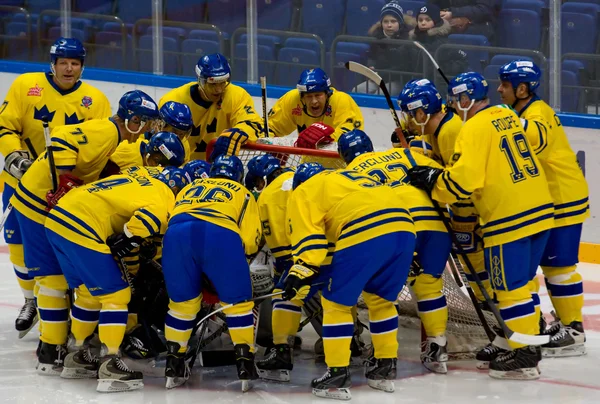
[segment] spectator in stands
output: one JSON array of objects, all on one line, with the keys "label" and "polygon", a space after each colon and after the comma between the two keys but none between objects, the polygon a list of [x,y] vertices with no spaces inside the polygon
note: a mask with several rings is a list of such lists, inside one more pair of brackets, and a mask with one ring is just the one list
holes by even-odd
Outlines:
[{"label": "spectator in stands", "polygon": [[430,4],[434,4],[441,8],[440,16],[442,19],[449,22],[452,28],[452,33],[484,35],[492,42],[494,34],[496,14],[499,9],[500,0],[430,0]]},{"label": "spectator in stands", "polygon": [[[382,42],[389,39],[402,40],[407,40],[410,29],[416,25],[414,17],[404,15],[402,7],[394,0],[392,0],[382,8],[379,21],[370,28],[369,35],[382,41],[371,44],[368,54],[368,66],[374,70],[378,70],[380,75],[382,75],[388,84],[388,88],[391,94],[399,93],[403,87],[403,81],[401,75],[392,75],[391,80],[386,71],[415,71],[413,67],[414,62],[413,57],[417,53],[411,45],[389,44]],[[375,94],[379,88],[373,82],[367,81],[358,85],[355,89],[356,92]]]}]

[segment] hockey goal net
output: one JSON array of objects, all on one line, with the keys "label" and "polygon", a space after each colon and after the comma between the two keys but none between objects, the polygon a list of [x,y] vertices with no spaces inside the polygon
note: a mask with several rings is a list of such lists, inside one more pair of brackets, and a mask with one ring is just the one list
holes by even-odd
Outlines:
[{"label": "hockey goal net", "polygon": [[[486,345],[489,341],[472,304],[465,290],[459,286],[453,277],[447,264],[443,277],[444,286],[443,291],[447,300],[449,315],[447,330],[448,352],[451,360],[464,359],[470,359],[478,349]],[[280,138],[266,138],[260,139],[255,143],[248,143],[242,147],[239,157],[246,167],[249,160],[256,156],[266,153],[273,155],[281,161],[285,167],[294,167],[305,162],[318,162],[328,168],[344,168],[347,164],[338,156],[336,143],[329,144],[318,150],[298,148],[294,147],[296,137],[289,136]],[[398,305],[400,314],[399,321],[400,326],[413,329],[421,329],[421,324],[419,319],[416,299],[409,287],[405,285],[398,298]],[[360,318],[366,318],[366,306],[362,300],[358,302]],[[489,324],[496,324],[491,313],[484,312]],[[207,148],[207,156],[211,152],[214,144],[214,139]],[[463,284],[467,280],[461,274]],[[456,261],[456,265],[460,268],[460,262]]]}]

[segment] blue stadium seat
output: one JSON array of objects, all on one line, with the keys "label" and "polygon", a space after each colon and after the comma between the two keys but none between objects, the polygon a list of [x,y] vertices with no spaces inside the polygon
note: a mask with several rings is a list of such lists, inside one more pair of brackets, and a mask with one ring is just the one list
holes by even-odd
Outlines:
[{"label": "blue stadium seat", "polygon": [[[77,29],[83,31],[87,40],[92,36],[93,28],[93,24],[92,20],[85,18],[71,18],[71,25],[72,29]],[[60,26],[63,18],[58,18],[53,25]]]},{"label": "blue stadium seat", "polygon": [[488,64],[492,65],[496,65],[501,66],[506,64],[515,60],[527,60],[532,61],[534,60],[530,57],[525,56],[521,55],[494,55]]},{"label": "blue stadium seat", "polygon": [[206,15],[206,0],[169,0],[165,2],[165,11],[166,19],[170,21],[189,22],[201,23],[205,21]]},{"label": "blue stadium seat", "polygon": [[[173,38],[179,41],[183,39],[186,35],[186,31],[184,28],[178,27],[166,27],[164,25],[162,29],[163,37],[166,37]],[[147,28],[145,34],[148,35],[152,35],[154,31],[154,26],[153,28],[152,26]]]},{"label": "blue stadium seat", "polygon": [[283,46],[289,48],[295,48],[306,49],[314,51],[320,54],[321,50],[320,44],[316,40],[308,38],[297,38],[294,37],[286,39]]},{"label": "blue stadium seat", "polygon": [[520,9],[534,11],[541,15],[542,9],[546,7],[545,3],[540,0],[505,0],[502,7],[504,9]]},{"label": "blue stadium seat", "polygon": [[302,10],[302,22],[300,32],[313,33],[321,37],[327,50],[329,48],[334,38],[342,33],[342,27],[343,29],[346,1],[344,0],[304,0]]},{"label": "blue stadium seat", "polygon": [[575,72],[563,70],[561,77],[562,90],[561,99],[561,110],[565,112],[580,112],[579,106],[580,100],[581,90],[576,88],[567,88],[566,86],[580,86],[579,78]]},{"label": "blue stadium seat", "polygon": [[[276,61],[274,48],[264,45],[258,45],[258,76],[266,76],[268,80],[274,78],[275,62]],[[246,82],[247,78],[247,44],[237,44],[235,47],[235,53],[234,64],[232,68],[232,72],[234,80]]]},{"label": "blue stadium seat", "polygon": [[567,71],[571,71],[575,73],[579,76],[582,71],[585,71],[585,65],[581,61],[575,60],[563,60],[562,65],[562,69]]},{"label": "blue stadium seat", "polygon": [[219,38],[217,33],[215,31],[211,30],[191,30],[188,34],[188,38],[191,39],[198,39],[214,41],[219,42]]},{"label": "blue stadium seat", "polygon": [[199,39],[186,39],[181,43],[182,61],[182,75],[195,77],[195,67],[201,56],[214,53],[221,52],[219,45],[219,42]]},{"label": "blue stadium seat", "polygon": [[246,20],[246,2],[237,0],[211,0],[207,2],[208,18],[208,22],[217,26],[220,30],[224,32],[225,37],[227,38],[239,27],[245,26]]},{"label": "blue stadium seat", "polygon": [[[61,26],[54,26],[49,29],[46,38],[50,43],[50,44],[55,41],[62,36],[61,31]],[[73,28],[71,31],[71,37],[75,38],[79,40],[84,43],[87,42],[87,36],[83,30]]]},{"label": "blue stadium seat", "polygon": [[600,0],[569,0],[571,1],[575,1],[579,3],[587,3],[600,4]]},{"label": "blue stadium seat", "polygon": [[263,29],[281,30],[288,31],[292,29],[293,4],[294,0],[280,0],[276,1],[268,0],[258,0],[257,3],[258,28]]},{"label": "blue stadium seat", "polygon": [[24,7],[25,3],[25,0],[3,0],[2,5],[5,6]]},{"label": "blue stadium seat", "polygon": [[[123,44],[123,38],[120,33],[112,32],[98,32],[95,37],[95,62],[94,67],[125,70],[131,66],[131,51],[131,36],[128,34],[125,40],[125,44]],[[126,56],[124,61],[123,58],[122,47],[126,46]]]},{"label": "blue stadium seat", "polygon": [[563,54],[568,53],[595,53],[596,49],[598,33],[598,25],[596,18],[590,15],[576,13],[564,12],[562,15],[562,19],[561,23],[562,27],[561,45]]},{"label": "blue stadium seat", "polygon": [[[483,65],[487,64],[489,57],[489,52],[482,50],[473,50],[465,48],[470,70],[482,73],[483,71]],[[488,39],[482,35],[453,34],[448,36],[449,43],[454,44],[482,46],[490,46]]]},{"label": "blue stadium seat", "polygon": [[284,47],[279,52],[277,60],[280,62],[285,62],[289,64],[278,64],[276,68],[276,79],[274,84],[284,86],[292,87],[296,85],[302,71],[306,69],[320,67],[321,63],[320,58],[318,53],[312,50],[295,48],[288,48]]},{"label": "blue stadium seat", "polygon": [[[30,60],[31,56],[28,47],[28,43],[26,40],[28,32],[27,31],[27,24],[23,22],[11,22],[6,24],[6,34],[16,38],[14,39],[5,37],[3,41],[6,47],[6,52],[4,58],[12,60],[22,60],[20,61]],[[31,37],[31,43],[33,44],[36,37],[36,33],[34,30],[34,26],[32,26]],[[23,40],[17,40],[17,38],[21,39]]]},{"label": "blue stadium seat", "polygon": [[542,28],[541,21],[541,16],[536,12],[529,10],[503,9],[500,13],[498,21],[498,38],[499,46],[513,48],[539,50],[541,45]]},{"label": "blue stadium seat", "polygon": [[[116,22],[107,22],[102,26],[102,30],[100,31],[109,32],[115,32],[120,33],[121,31],[121,24]],[[131,23],[125,23],[126,32],[129,34],[132,34],[133,24]]]},{"label": "blue stadium seat", "polygon": [[113,0],[73,0],[73,11],[77,12],[81,12],[99,14],[113,14]]},{"label": "blue stadium seat", "polygon": [[336,45],[336,52],[355,54],[360,56],[364,56],[369,50],[371,46],[367,43],[343,42],[338,42]]},{"label": "blue stadium seat", "polygon": [[[163,66],[164,74],[171,75],[178,75],[179,59],[179,42],[173,38],[164,37],[163,40],[164,55]],[[149,72],[153,72],[152,35],[143,35],[138,42],[138,49],[136,50],[137,66],[137,71]]]},{"label": "blue stadium seat", "polygon": [[60,10],[61,0],[27,0],[27,9],[30,13],[38,15],[42,10]]},{"label": "blue stadium seat", "polygon": [[372,25],[379,21],[381,8],[385,5],[386,1],[384,0],[348,0],[346,12],[346,35],[364,36],[368,36],[368,31]]},{"label": "blue stadium seat", "polygon": [[129,0],[116,0],[116,14],[120,19],[126,23],[130,23],[132,24],[141,19],[150,19],[152,16],[152,0],[137,0],[133,1]]},{"label": "blue stadium seat", "polygon": [[[345,63],[349,61],[354,61],[362,64],[366,64],[366,56],[357,53],[345,52],[337,50],[333,56],[333,70],[327,72],[332,77],[332,83],[333,87],[340,91],[349,92],[357,85],[365,79],[363,77],[355,73],[351,72],[345,68]],[[332,55],[329,51],[327,54],[327,69],[331,70],[331,59]]]},{"label": "blue stadium seat", "polygon": [[[278,47],[281,43],[281,38],[275,35],[257,34],[257,42],[259,45],[263,45],[271,47],[274,49]],[[242,34],[239,39],[238,43],[246,43],[248,34]]]},{"label": "blue stadium seat", "polygon": [[499,78],[498,73],[500,68],[503,64],[489,64],[483,71],[483,75],[488,82],[489,88],[488,93],[488,97],[490,100],[490,104],[492,105],[501,104],[500,94],[496,90],[499,84]]},{"label": "blue stadium seat", "polygon": [[597,22],[600,17],[599,12],[600,14],[600,4],[588,3],[570,2],[572,3],[564,3],[561,8],[562,13],[568,12],[586,14],[596,17]]},{"label": "blue stadium seat", "polygon": [[398,3],[402,6],[404,13],[404,14],[415,17],[416,18],[421,7],[423,6],[424,2],[412,0],[399,0]]}]

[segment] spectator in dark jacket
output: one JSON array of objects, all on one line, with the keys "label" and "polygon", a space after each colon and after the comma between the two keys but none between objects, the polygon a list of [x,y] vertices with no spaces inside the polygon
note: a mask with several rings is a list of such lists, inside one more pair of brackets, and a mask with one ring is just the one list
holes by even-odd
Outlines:
[{"label": "spectator in dark jacket", "polygon": [[452,33],[459,33],[485,35],[491,41],[493,41],[495,26],[495,21],[500,0],[430,0],[430,3],[438,6],[441,10],[440,17],[449,22],[452,28]]}]

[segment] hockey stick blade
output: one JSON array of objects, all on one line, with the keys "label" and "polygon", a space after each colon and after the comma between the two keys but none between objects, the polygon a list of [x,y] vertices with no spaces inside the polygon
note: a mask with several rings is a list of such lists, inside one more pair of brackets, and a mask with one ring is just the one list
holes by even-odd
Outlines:
[{"label": "hockey stick blade", "polygon": [[345,67],[350,71],[360,74],[366,77],[372,81],[379,87],[383,80],[381,76],[380,76],[375,72],[371,69],[357,62],[350,61],[345,63]]},{"label": "hockey stick blade", "polygon": [[530,345],[534,346],[547,344],[550,340],[550,336],[546,335],[529,335],[516,332],[512,331],[506,335],[507,339],[511,341],[526,345]]}]

